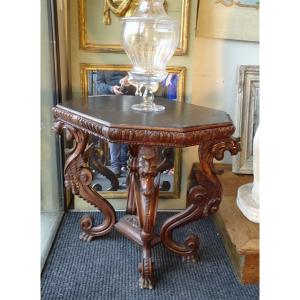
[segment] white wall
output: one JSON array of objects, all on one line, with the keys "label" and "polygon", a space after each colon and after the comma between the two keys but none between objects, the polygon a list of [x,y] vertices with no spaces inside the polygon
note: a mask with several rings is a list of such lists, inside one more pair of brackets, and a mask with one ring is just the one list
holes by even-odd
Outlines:
[{"label": "white wall", "polygon": [[[230,114],[234,123],[236,122],[235,109],[237,94],[238,65],[259,65],[259,44],[254,42],[227,40],[208,38],[196,37],[194,44],[194,50],[192,74],[192,103],[195,104],[225,111]],[[194,148],[191,157],[191,161],[197,161],[197,154]],[[226,153],[224,163],[230,163],[231,159],[228,153]]]},{"label": "white wall", "polygon": [[236,97],[237,91],[236,85],[237,81],[237,71],[239,65],[254,65],[259,64],[259,43],[238,41],[207,38],[196,38],[193,61],[192,88],[192,103],[218,109],[226,110],[234,119]]}]

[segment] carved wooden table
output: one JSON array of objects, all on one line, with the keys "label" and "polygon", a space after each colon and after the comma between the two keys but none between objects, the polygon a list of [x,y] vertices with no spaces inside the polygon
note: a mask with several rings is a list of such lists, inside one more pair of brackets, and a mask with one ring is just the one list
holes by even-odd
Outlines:
[{"label": "carved wooden table", "polygon": [[[199,240],[195,234],[188,235],[183,245],[173,240],[173,231],[177,228],[216,212],[222,198],[222,187],[217,176],[219,172],[214,168],[213,159],[221,160],[226,150],[230,151],[233,156],[239,152],[239,142],[231,137],[235,130],[234,126],[228,114],[224,112],[190,104],[161,100],[155,101],[166,106],[166,111],[158,113],[149,113],[133,111],[129,108],[132,104],[140,102],[140,98],[132,96],[102,96],[90,98],[81,98],[68,101],[53,108],[55,120],[54,128],[55,132],[60,134],[65,129],[67,139],[74,141],[74,147],[68,151],[70,155],[66,161],[64,171],[66,187],[71,189],[73,194],[78,195],[100,210],[104,216],[102,224],[95,225],[91,216],[85,215],[80,222],[83,233],[80,238],[88,242],[95,237],[103,236],[115,228],[142,247],[142,259],[139,265],[140,279],[140,287],[145,288],[154,288],[154,266],[151,249],[160,242],[169,250],[179,255],[186,261],[198,261]],[[200,172],[197,179],[199,184],[188,191],[188,207],[165,221],[158,236],[154,232],[154,228],[157,210],[160,174],[163,166],[157,162],[157,146],[174,147],[185,147],[199,145]],[[110,142],[125,143],[129,145],[131,159],[127,208],[126,216],[117,221],[115,210],[108,201],[90,187],[92,179],[92,171],[88,168],[89,150],[88,140],[90,135],[97,136]]]}]

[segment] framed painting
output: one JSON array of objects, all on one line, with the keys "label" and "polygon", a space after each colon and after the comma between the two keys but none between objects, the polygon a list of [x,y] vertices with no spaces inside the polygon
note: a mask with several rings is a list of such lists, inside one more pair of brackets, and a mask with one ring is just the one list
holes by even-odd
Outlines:
[{"label": "framed painting", "polygon": [[259,101],[260,97],[259,92],[259,66],[247,65],[242,65],[239,69],[238,90],[236,112],[236,134],[239,138],[240,136],[241,150],[237,155],[232,157],[232,170],[234,173],[247,174],[253,174],[253,141],[256,130],[259,124]]},{"label": "framed painting", "polygon": [[[127,197],[127,182],[128,168],[127,163],[130,159],[126,146],[120,152],[121,157],[123,157],[125,171],[116,176],[112,173],[114,164],[114,145],[96,139],[92,141],[96,146],[96,150],[95,154],[97,157],[92,166],[94,177],[92,184],[93,188],[108,198],[114,198],[118,199]],[[110,87],[114,86],[123,80],[127,76],[127,72],[131,69],[131,65],[112,65],[90,64],[80,64],[81,74],[81,90],[83,96],[94,97],[113,93]],[[181,149],[165,148],[161,147],[158,150],[159,163],[166,159],[169,163],[167,168],[161,173],[160,194],[160,198],[178,198],[180,191],[180,183]],[[158,85],[154,93],[155,97],[165,98],[171,101],[184,101],[185,79],[186,67],[167,67],[168,75],[164,81]],[[135,89],[128,88],[124,94],[131,95],[135,94]]]},{"label": "framed painting", "polygon": [[226,39],[252,41],[259,41],[259,1],[255,0],[200,0],[198,11],[196,36]]},{"label": "framed painting", "polygon": [[[125,53],[121,44],[121,17],[123,14],[119,13],[116,7],[120,7],[123,1],[117,0],[78,0],[79,14],[79,48],[86,51],[98,52]],[[177,49],[176,50],[175,55],[184,55],[187,53],[188,41],[189,14],[190,4],[190,0],[166,0],[166,7],[169,16],[179,21],[180,23],[180,37]],[[128,12],[138,5],[138,0],[127,0],[128,4]],[[107,5],[111,5],[109,16]]]}]

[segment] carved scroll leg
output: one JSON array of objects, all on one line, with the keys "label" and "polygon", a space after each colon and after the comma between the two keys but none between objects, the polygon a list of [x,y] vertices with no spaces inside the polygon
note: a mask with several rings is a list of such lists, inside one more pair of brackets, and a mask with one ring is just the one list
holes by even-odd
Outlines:
[{"label": "carved scroll leg", "polygon": [[91,183],[92,175],[90,169],[82,169],[82,176],[86,176],[86,174],[90,172],[91,176],[87,185],[83,185],[80,189],[79,195],[89,203],[99,209],[102,213],[104,217],[103,221],[100,225],[94,226],[94,218],[90,215],[85,215],[81,218],[80,223],[81,228],[84,232],[80,235],[80,239],[84,241],[91,241],[93,238],[103,236],[110,232],[113,228],[113,226],[116,222],[116,214],[114,209],[109,202],[96,192],[90,188],[89,184]]},{"label": "carved scroll leg", "polygon": [[79,238],[85,241],[90,241],[95,237],[102,236],[111,231],[116,221],[116,214],[114,209],[109,202],[91,188],[90,186],[92,179],[92,172],[87,166],[87,161],[88,155],[85,153],[88,149],[87,145],[88,141],[88,134],[78,129],[59,121],[54,124],[53,130],[60,135],[65,128],[66,132],[66,138],[69,140],[74,140],[75,145],[72,149],[72,152],[68,151],[70,155],[66,161],[64,170],[65,180],[65,186],[70,189],[74,195],[78,195],[97,208],[103,213],[104,217],[102,224],[94,226],[94,220],[90,215],[86,215],[81,218],[80,225],[84,232]]},{"label": "carved scroll leg", "polygon": [[217,171],[213,165],[213,159],[222,160],[226,149],[233,155],[237,154],[240,149],[238,141],[232,138],[226,138],[223,140],[213,140],[199,146],[199,151],[200,169],[197,177],[198,185],[191,188],[188,194],[188,201],[189,205],[185,210],[166,220],[161,229],[161,241],[168,249],[177,254],[182,256],[184,261],[190,261],[194,262],[198,260],[199,238],[195,235],[189,235],[185,240],[184,244],[180,244],[173,240],[173,231],[177,228],[214,213],[218,210],[222,197],[222,186],[217,176]]},{"label": "carved scroll leg", "polygon": [[185,240],[183,246],[173,240],[173,230],[181,226],[183,226],[193,221],[197,220],[201,212],[201,208],[200,208],[195,205],[191,205],[185,210],[166,220],[161,229],[161,233],[160,233],[162,244],[163,242],[164,246],[176,254],[181,255],[184,261],[188,261],[197,262],[199,259],[198,253],[199,245],[199,239],[196,235],[192,234],[188,236]]},{"label": "carved scroll leg", "polygon": [[140,197],[137,197],[136,205],[141,228],[141,238],[143,242],[143,248],[142,261],[139,265],[139,270],[141,274],[139,282],[141,288],[147,288],[152,289],[154,286],[154,265],[151,253],[151,242],[154,237],[154,228],[156,217],[158,200],[159,186],[159,174],[157,177],[157,161],[155,147],[150,147],[142,146],[139,148],[138,159],[138,169],[140,181]]}]

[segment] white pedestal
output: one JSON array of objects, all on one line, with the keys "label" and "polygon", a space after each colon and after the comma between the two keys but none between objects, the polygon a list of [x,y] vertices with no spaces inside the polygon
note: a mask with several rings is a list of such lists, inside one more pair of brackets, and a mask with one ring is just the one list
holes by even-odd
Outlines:
[{"label": "white pedestal", "polygon": [[259,223],[259,203],[254,200],[252,191],[253,189],[253,183],[248,183],[250,184],[246,184],[239,187],[237,197],[237,205],[245,217],[249,219],[251,221],[255,223]]},{"label": "white pedestal", "polygon": [[238,189],[237,200],[237,205],[245,217],[251,221],[255,223],[259,223],[259,165],[259,127],[258,127],[254,138],[253,145],[253,163],[254,183],[251,183],[243,185]]}]

